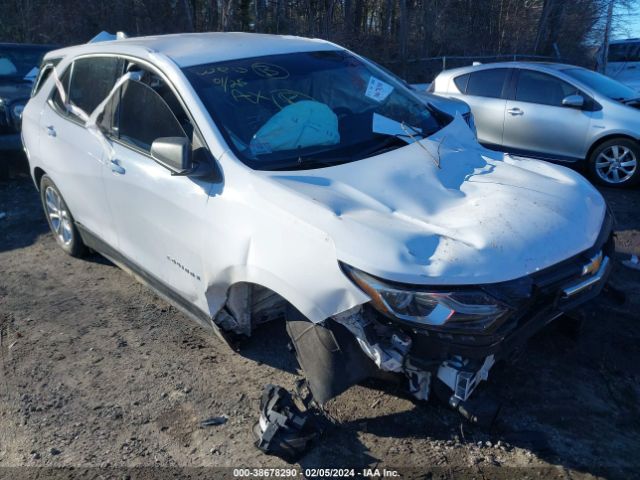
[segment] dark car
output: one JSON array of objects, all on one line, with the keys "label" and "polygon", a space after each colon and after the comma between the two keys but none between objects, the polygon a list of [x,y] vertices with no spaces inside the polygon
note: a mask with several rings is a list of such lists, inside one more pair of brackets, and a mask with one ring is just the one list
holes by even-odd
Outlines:
[{"label": "dark car", "polygon": [[[38,67],[45,53],[55,48],[55,46],[5,43],[0,43],[0,153],[0,163],[4,163],[2,160],[8,157],[7,152],[20,151],[22,147],[20,136],[21,113],[29,98]],[[0,170],[4,166],[0,165]]]}]

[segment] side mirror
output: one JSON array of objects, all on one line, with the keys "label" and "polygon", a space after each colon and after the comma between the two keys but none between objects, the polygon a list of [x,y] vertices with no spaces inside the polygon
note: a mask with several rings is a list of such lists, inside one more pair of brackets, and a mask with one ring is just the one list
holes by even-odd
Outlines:
[{"label": "side mirror", "polygon": [[583,97],[581,95],[573,94],[575,95],[570,95],[566,97],[562,100],[562,105],[567,107],[581,109],[579,108],[583,108],[585,102]]},{"label": "side mirror", "polygon": [[151,146],[151,155],[154,160],[171,170],[175,174],[184,174],[190,171],[192,168],[191,145],[188,139],[184,137],[162,137],[155,140]]}]

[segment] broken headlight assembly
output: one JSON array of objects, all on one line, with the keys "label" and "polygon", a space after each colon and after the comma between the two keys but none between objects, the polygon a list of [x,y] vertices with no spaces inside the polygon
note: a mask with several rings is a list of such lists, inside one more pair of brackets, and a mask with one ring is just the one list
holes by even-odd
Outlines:
[{"label": "broken headlight assembly", "polygon": [[371,297],[371,305],[379,312],[387,317],[434,329],[445,330],[484,331],[496,322],[508,315],[512,311],[509,307],[481,290],[455,289],[450,290],[432,289],[421,286],[400,286],[386,282],[347,265],[342,266],[352,281]]}]

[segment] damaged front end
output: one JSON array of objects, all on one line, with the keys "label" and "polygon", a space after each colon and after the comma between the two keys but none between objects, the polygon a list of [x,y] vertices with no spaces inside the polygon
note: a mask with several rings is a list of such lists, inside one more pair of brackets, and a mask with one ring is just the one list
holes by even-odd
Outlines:
[{"label": "damaged front end", "polygon": [[613,242],[611,217],[607,214],[598,240],[592,248],[559,264],[519,279],[495,284],[449,288],[406,285],[385,281],[343,264],[344,273],[371,298],[370,302],[334,316],[319,324],[307,321],[301,316],[288,316],[288,329],[314,398],[321,404],[364,379],[379,376],[383,371],[407,377],[408,389],[417,399],[427,400],[433,393],[472,422],[480,424],[489,424],[497,413],[497,405],[476,405],[470,397],[478,385],[488,378],[489,371],[496,361],[509,358],[520,352],[528,339],[548,323],[598,295],[604,286],[612,267]]}]

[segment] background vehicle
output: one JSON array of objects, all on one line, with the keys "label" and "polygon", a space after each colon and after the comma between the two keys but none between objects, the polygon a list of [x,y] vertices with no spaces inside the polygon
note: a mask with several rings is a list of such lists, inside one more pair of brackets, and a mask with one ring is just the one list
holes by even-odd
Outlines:
[{"label": "background vehicle", "polygon": [[606,75],[632,88],[640,93],[640,38],[611,41],[605,70]]},{"label": "background vehicle", "polygon": [[54,46],[0,43],[0,153],[0,177],[6,175],[10,153],[22,151],[22,145],[20,137],[20,128],[22,111],[29,98],[36,75],[37,68],[46,52],[54,48]]},{"label": "background vehicle", "polygon": [[506,62],[466,67],[443,72],[432,82],[431,91],[444,96],[463,99],[470,106],[475,118],[479,141],[489,148],[546,160],[575,163],[586,161],[592,179],[600,184],[618,187],[637,184],[640,180],[640,95],[628,87],[596,72],[570,65],[546,63]]}]

